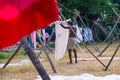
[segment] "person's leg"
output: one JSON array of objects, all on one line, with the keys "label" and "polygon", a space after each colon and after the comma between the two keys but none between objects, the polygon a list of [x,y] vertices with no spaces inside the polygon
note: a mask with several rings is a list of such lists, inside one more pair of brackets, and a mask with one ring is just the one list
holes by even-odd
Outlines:
[{"label": "person's leg", "polygon": [[70,62],[72,65],[72,56],[71,51],[73,50],[69,49],[68,48],[68,53]]},{"label": "person's leg", "polygon": [[75,63],[77,63],[77,56],[76,49],[73,49],[75,59]]}]

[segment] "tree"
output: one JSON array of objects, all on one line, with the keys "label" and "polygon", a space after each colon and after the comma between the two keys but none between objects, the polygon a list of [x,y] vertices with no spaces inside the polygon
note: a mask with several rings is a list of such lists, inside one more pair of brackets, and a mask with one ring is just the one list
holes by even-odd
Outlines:
[{"label": "tree", "polygon": [[93,20],[97,20],[95,19],[100,18],[100,20],[105,22],[108,23],[108,22],[110,23],[112,19],[115,15],[113,11],[112,12],[112,8],[114,8],[118,10],[116,5],[115,5],[113,1],[115,0],[58,0],[59,4],[59,7],[62,7],[62,11],[66,18],[73,18],[71,17],[75,16],[74,9],[77,9],[80,13],[80,15],[86,19]]},{"label": "tree", "polygon": [[[120,12],[119,8],[120,6],[119,7],[120,1],[118,0],[58,0],[59,6],[61,8],[63,8],[61,10],[64,15],[67,19],[70,18],[72,18],[76,16],[74,9],[77,9],[79,11],[82,18],[88,27],[91,27],[93,25],[93,21],[98,19],[99,17],[99,22],[100,22],[105,25],[106,29],[107,28],[112,25],[113,25],[115,20],[118,18],[114,12],[113,12],[112,8],[113,8],[118,12]],[[99,33],[97,34],[95,34],[99,39],[104,40],[106,37],[105,33],[98,27],[95,29],[94,28],[96,27],[91,28],[93,29],[93,34],[95,31],[95,33],[99,31]],[[80,21],[78,20],[81,20],[77,17],[78,24],[82,25],[81,24]],[[104,38],[103,36],[104,34]]]}]

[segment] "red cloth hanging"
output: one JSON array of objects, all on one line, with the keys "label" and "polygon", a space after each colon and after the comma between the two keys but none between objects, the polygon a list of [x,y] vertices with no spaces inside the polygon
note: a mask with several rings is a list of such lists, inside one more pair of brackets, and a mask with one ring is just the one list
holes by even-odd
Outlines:
[{"label": "red cloth hanging", "polygon": [[55,21],[58,20],[58,12],[57,1],[55,0],[0,0],[0,49],[4,48],[5,47],[9,46],[16,43],[18,41],[23,37],[29,34],[33,31],[39,28],[42,28]]}]

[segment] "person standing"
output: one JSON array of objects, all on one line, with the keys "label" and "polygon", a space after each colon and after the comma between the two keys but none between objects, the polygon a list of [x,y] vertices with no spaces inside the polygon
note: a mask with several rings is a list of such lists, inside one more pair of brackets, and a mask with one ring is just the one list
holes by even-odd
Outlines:
[{"label": "person standing", "polygon": [[72,60],[72,50],[74,52],[75,62],[76,64],[77,62],[77,58],[76,45],[75,41],[76,35],[76,29],[73,25],[73,22],[72,21],[68,21],[68,26],[64,26],[63,24],[60,24],[63,28],[68,29],[69,29],[69,33],[68,46],[67,44],[69,58],[70,62],[68,63],[72,64],[73,63]]}]

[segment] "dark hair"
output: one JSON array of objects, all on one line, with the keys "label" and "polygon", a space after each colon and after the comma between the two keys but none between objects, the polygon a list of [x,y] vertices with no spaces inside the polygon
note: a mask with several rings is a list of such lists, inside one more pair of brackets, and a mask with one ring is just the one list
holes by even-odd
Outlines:
[{"label": "dark hair", "polygon": [[69,21],[68,22],[69,25],[73,25],[73,23],[71,20]]}]

